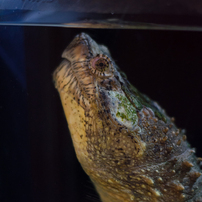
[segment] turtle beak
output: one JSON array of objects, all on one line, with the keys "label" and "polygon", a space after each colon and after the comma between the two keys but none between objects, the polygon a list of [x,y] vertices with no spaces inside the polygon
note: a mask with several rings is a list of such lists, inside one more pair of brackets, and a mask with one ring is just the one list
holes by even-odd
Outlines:
[{"label": "turtle beak", "polygon": [[68,60],[72,63],[83,62],[89,60],[90,56],[90,52],[89,47],[90,49],[89,43],[90,37],[84,33],[80,33],[82,34],[77,35],[73,40],[67,47],[64,51],[62,55],[62,57]]}]

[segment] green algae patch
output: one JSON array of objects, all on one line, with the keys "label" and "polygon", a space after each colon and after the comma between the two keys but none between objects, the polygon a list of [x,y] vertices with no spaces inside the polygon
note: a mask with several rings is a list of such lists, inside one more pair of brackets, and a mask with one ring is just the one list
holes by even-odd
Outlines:
[{"label": "green algae patch", "polygon": [[122,120],[122,122],[131,122],[133,126],[137,125],[138,119],[138,118],[137,114],[136,109],[130,102],[127,97],[121,94],[116,94],[115,97],[119,100],[117,110],[116,117]]}]

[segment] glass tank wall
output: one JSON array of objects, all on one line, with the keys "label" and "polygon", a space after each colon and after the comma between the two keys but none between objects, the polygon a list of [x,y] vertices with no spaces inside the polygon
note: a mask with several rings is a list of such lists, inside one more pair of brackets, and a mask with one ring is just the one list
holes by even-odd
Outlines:
[{"label": "glass tank wall", "polygon": [[166,5],[157,1],[142,1],[138,5],[128,0],[125,4],[121,3],[126,1],[104,1],[95,5],[92,1],[48,1],[12,1],[0,1],[0,114],[0,202],[56,202],[60,201],[77,202],[99,202],[100,200],[89,179],[82,169],[76,158],[70,135],[58,93],[54,87],[52,79],[52,73],[61,61],[61,55],[66,46],[71,42],[75,35],[84,32],[88,34],[99,43],[107,46],[111,52],[113,58],[120,68],[126,73],[128,80],[142,92],[158,102],[166,111],[168,115],[176,117],[176,126],[186,129],[188,140],[192,146],[197,148],[197,155],[202,157],[201,118],[202,110],[201,103],[202,95],[201,88],[202,46],[201,19],[202,7],[196,2],[190,5],[188,1],[167,1]]},{"label": "glass tank wall", "polygon": [[200,0],[191,1],[187,0],[169,0],[165,1],[149,0],[141,0],[143,1],[135,0],[97,0],[96,2],[92,0],[73,1],[69,0],[23,0],[0,0],[0,24],[24,25],[55,26],[85,28],[109,28],[113,29],[117,28],[122,29],[153,29],[168,30],[201,30],[202,22],[202,4]]}]

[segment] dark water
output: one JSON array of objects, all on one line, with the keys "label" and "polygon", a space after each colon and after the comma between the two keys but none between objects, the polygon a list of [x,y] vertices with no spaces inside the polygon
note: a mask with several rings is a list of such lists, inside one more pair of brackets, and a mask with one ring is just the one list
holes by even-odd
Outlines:
[{"label": "dark water", "polygon": [[0,150],[0,202],[7,202],[81,202],[100,201],[88,177],[86,176],[76,158],[58,94],[54,87],[52,80],[52,73],[61,60],[60,56],[62,52],[76,34],[83,32],[87,33],[98,42],[106,45],[110,50],[114,59],[135,86],[141,91],[160,103],[170,116],[174,116],[179,127],[186,128],[188,139],[192,146],[197,148],[197,155],[202,157],[202,134],[201,130],[202,124],[202,89],[202,32],[126,30],[71,29],[63,28],[0,26],[0,33]]}]

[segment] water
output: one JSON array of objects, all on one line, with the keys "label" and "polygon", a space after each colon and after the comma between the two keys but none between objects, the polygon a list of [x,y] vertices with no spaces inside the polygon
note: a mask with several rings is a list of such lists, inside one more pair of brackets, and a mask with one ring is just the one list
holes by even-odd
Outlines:
[{"label": "water", "polygon": [[69,11],[53,10],[37,10],[17,9],[1,10],[0,8],[0,25],[37,26],[44,26],[78,28],[82,28],[117,29],[136,29],[159,30],[177,30],[202,31],[202,19],[201,15],[174,15],[168,12],[163,15],[160,13],[128,13],[124,13],[104,12],[98,13]]},{"label": "water", "polygon": [[30,26],[9,26],[1,25],[0,30],[0,93],[1,97],[0,102],[1,119],[0,146],[1,159],[0,168],[0,200],[8,202],[18,201],[23,202],[53,202],[62,201],[75,202],[100,201],[89,179],[85,174],[77,161],[58,94],[54,87],[52,80],[52,73],[61,60],[61,53],[77,33],[83,32],[87,33],[98,42],[106,45],[117,63],[126,74],[131,82],[141,91],[160,103],[170,116],[175,116],[177,126],[187,129],[188,139],[192,146],[197,148],[197,156],[202,156],[201,139],[201,116],[202,112],[201,101],[202,95],[201,90],[202,82],[201,78],[202,56],[202,32],[145,30],[127,29],[83,29]]},{"label": "water", "polygon": [[193,4],[193,2],[178,0],[178,2],[171,0],[155,2],[155,0],[145,1],[138,1],[124,0],[126,1],[119,0],[115,2],[107,0],[97,0],[96,3],[93,1],[83,1],[45,0],[0,0],[0,25],[8,25],[45,26],[85,28],[131,29],[138,29],[171,30],[179,30],[202,31],[202,13],[201,0],[196,0]]}]

